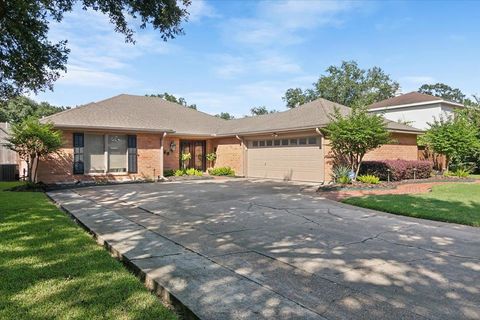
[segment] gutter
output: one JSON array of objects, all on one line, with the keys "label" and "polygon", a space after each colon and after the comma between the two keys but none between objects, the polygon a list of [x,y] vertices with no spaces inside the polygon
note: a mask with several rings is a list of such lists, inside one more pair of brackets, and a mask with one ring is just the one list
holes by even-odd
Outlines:
[{"label": "gutter", "polygon": [[54,123],[55,128],[60,129],[65,129],[72,130],[77,129],[90,130],[111,131],[130,132],[163,133],[174,133],[175,131],[171,129],[157,129],[139,128],[117,127],[100,126],[70,125],[55,125]]}]

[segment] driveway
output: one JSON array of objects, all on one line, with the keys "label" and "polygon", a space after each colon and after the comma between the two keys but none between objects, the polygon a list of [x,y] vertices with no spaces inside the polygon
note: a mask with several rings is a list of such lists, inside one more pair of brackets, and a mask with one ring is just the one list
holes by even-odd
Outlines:
[{"label": "driveway", "polygon": [[139,184],[93,187],[51,192],[50,196],[97,236],[99,241],[107,245],[135,268],[145,279],[146,285],[202,319],[480,319],[480,229],[476,228],[397,216],[344,205],[301,190],[302,186],[280,183],[231,179],[226,181],[207,181]]}]

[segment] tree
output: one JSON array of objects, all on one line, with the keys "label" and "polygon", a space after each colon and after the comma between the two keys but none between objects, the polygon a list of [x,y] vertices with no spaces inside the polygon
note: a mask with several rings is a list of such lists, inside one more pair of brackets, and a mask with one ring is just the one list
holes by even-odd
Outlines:
[{"label": "tree", "polygon": [[24,96],[20,96],[9,100],[6,103],[0,104],[0,122],[18,123],[30,117],[42,118],[67,109],[68,108],[54,106],[46,102],[38,103]]},{"label": "tree", "polygon": [[421,86],[418,90],[418,92],[431,95],[445,99],[445,100],[460,103],[464,103],[466,95],[462,93],[461,89],[451,87],[445,84],[441,83],[434,84],[425,84]]},{"label": "tree", "polygon": [[232,115],[231,115],[227,112],[221,112],[220,114],[216,114],[215,117],[218,117],[225,120],[232,120],[236,118]]},{"label": "tree", "polygon": [[173,95],[166,92],[162,94],[153,94],[147,95],[145,96],[154,97],[158,97],[168,101],[171,102],[179,104],[185,107],[191,108],[192,109],[197,110],[197,108],[196,104],[191,104],[189,105],[186,100],[182,97],[177,98],[177,97]]},{"label": "tree", "polygon": [[22,122],[15,124],[11,128],[11,134],[8,140],[8,147],[18,153],[19,157],[23,160],[27,162],[28,168],[28,181],[31,182],[36,183],[37,170],[39,161],[49,155],[58,151],[62,145],[62,136],[60,132],[54,129],[53,124],[48,123],[44,124],[40,123],[38,119],[34,118],[29,118]]},{"label": "tree", "polygon": [[260,106],[258,107],[254,107],[250,109],[252,116],[264,115],[266,114],[279,112],[275,110],[268,110],[266,106]]},{"label": "tree", "polygon": [[138,0],[57,0],[41,1],[19,0],[0,0],[0,100],[5,100],[28,91],[36,92],[53,88],[53,83],[58,79],[61,71],[66,71],[66,65],[69,52],[66,40],[51,42],[48,37],[49,27],[50,22],[62,22],[65,13],[70,12],[75,8],[80,7],[84,10],[93,10],[107,15],[114,26],[115,31],[125,35],[126,42],[134,43],[134,32],[130,24],[133,18],[139,18],[141,30],[149,25],[160,32],[161,37],[166,41],[184,33],[180,25],[188,16],[186,9],[190,4],[191,0],[152,0],[148,1]]},{"label": "tree", "polygon": [[421,138],[421,143],[429,147],[435,153],[444,155],[446,159],[446,167],[447,171],[451,163],[461,164],[476,154],[480,151],[480,145],[478,127],[470,121],[464,116],[459,114],[454,117],[441,117],[430,124],[430,128],[426,132]]},{"label": "tree", "polygon": [[390,142],[390,134],[387,129],[385,121],[381,115],[370,114],[365,106],[354,106],[347,115],[342,114],[338,108],[330,115],[330,122],[325,129],[327,136],[330,141],[330,145],[334,154],[344,156],[349,167],[355,172],[355,176],[357,176],[362,162],[365,155],[368,151],[375,149],[384,144]]},{"label": "tree", "polygon": [[318,98],[322,98],[347,106],[352,107],[356,105],[368,105],[394,96],[395,92],[399,89],[399,84],[391,79],[380,67],[374,67],[367,70],[359,68],[357,62],[353,61],[343,61],[341,66],[331,66],[327,68],[326,75],[321,75],[318,81],[313,84],[314,88],[305,90],[298,88],[287,90],[283,99],[289,108],[293,108],[297,106],[314,100]]}]

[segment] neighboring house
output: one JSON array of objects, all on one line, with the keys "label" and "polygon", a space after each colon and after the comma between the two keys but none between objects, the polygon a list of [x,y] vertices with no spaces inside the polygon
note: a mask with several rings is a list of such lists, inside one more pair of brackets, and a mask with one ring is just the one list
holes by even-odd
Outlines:
[{"label": "neighboring house", "polygon": [[9,123],[0,122],[0,181],[9,181],[18,179],[18,165],[20,164],[20,160],[16,152],[13,151],[7,147],[8,143],[8,138],[10,134],[9,127]]},{"label": "neighboring house", "polygon": [[[127,95],[123,94],[105,100],[64,111],[43,119],[42,122],[51,122],[63,132],[65,143],[60,153],[40,163],[38,171],[38,180],[47,183],[113,179],[111,180],[155,179],[163,175],[164,170],[181,167],[180,154],[189,152],[192,156],[188,166],[205,171],[207,167],[206,153],[217,152],[215,167],[231,166],[238,176],[261,178],[320,182],[330,180],[331,164],[329,143],[321,133],[321,129],[329,123],[329,115],[337,107],[344,113],[348,113],[350,109],[323,99],[319,99],[288,111],[234,120],[225,120],[154,97]],[[422,131],[399,123],[387,121],[387,126],[396,142],[381,147],[368,154],[366,159],[417,159],[417,149],[416,138]]]},{"label": "neighboring house", "polygon": [[429,123],[433,122],[435,118],[438,119],[442,116],[453,116],[455,109],[464,107],[463,105],[458,103],[447,101],[442,98],[416,92],[409,92],[411,93],[404,94],[375,103],[369,106],[370,111],[379,114],[381,114],[387,119],[398,122],[406,123],[418,129],[427,130],[429,127]]}]

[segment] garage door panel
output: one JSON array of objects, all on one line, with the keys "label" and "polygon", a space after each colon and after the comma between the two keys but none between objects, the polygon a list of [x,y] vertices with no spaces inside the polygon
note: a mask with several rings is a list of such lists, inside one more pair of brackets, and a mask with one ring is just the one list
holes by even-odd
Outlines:
[{"label": "garage door panel", "polygon": [[249,148],[247,154],[247,173],[249,177],[289,180],[308,181],[323,181],[324,164],[323,151],[319,146],[287,146],[284,147]]}]

